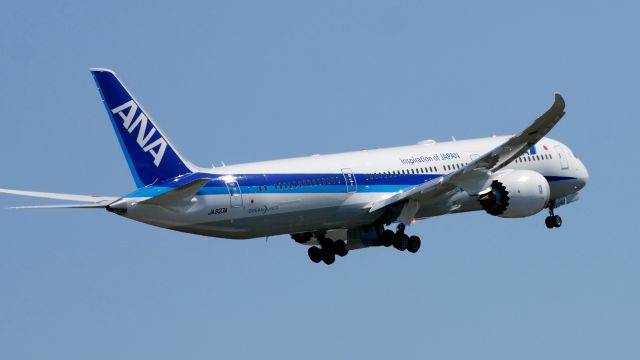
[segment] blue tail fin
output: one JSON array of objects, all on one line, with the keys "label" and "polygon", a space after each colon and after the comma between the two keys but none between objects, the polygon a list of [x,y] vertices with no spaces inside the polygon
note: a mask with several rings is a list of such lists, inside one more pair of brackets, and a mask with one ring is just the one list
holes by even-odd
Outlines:
[{"label": "blue tail fin", "polygon": [[118,78],[113,71],[106,69],[90,69],[99,90],[104,104],[126,158],[135,182],[138,188],[144,187],[157,181],[168,179],[194,171],[193,166],[183,158],[162,131]]}]

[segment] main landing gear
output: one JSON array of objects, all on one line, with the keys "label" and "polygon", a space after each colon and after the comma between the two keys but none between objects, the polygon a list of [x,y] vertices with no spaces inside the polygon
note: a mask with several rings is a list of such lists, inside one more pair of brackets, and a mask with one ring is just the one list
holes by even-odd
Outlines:
[{"label": "main landing gear", "polygon": [[308,249],[308,255],[312,262],[317,263],[321,261],[328,265],[329,265],[335,262],[335,256],[337,255],[343,257],[347,255],[348,251],[346,248],[346,242],[343,240],[338,240],[334,241],[325,237],[319,238],[320,246],[313,246]]},{"label": "main landing gear", "polygon": [[412,253],[416,253],[420,249],[421,243],[421,239],[417,236],[408,236],[405,232],[405,225],[401,223],[397,225],[397,229],[395,233],[391,230],[387,229],[383,231],[380,237],[380,242],[382,246],[388,247],[393,245],[393,247],[400,251],[406,250]]},{"label": "main landing gear", "polygon": [[550,215],[545,218],[545,223],[546,227],[550,229],[553,228],[557,228],[561,227],[562,223],[562,219],[559,215],[555,215],[554,212],[555,207],[556,207],[554,202],[549,203],[549,214]]}]

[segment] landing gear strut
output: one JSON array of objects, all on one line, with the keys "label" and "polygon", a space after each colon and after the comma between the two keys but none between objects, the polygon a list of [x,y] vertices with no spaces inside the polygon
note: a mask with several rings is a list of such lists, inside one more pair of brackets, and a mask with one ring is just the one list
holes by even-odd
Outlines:
[{"label": "landing gear strut", "polygon": [[556,208],[555,202],[551,201],[549,205],[549,214],[550,215],[545,218],[545,223],[546,227],[550,229],[553,228],[557,228],[561,227],[562,223],[562,219],[559,215],[555,215],[554,213],[554,209]]},{"label": "landing gear strut", "polygon": [[337,255],[343,257],[347,255],[348,251],[346,247],[346,242],[343,240],[334,240],[324,237],[319,238],[320,247],[316,246],[313,246],[308,249],[308,254],[311,261],[315,263],[319,263],[321,261],[328,265],[329,265],[335,262],[335,256]]}]

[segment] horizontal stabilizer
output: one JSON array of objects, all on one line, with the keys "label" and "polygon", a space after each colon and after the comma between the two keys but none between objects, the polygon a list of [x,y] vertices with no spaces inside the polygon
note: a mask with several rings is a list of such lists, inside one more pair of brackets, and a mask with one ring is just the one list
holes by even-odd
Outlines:
[{"label": "horizontal stabilizer", "polygon": [[183,206],[188,204],[202,187],[213,179],[208,178],[201,178],[203,179],[198,179],[162,194],[139,202],[139,204],[149,205],[170,206]]},{"label": "horizontal stabilizer", "polygon": [[86,195],[65,194],[59,193],[55,193],[41,192],[6,189],[0,188],[0,193],[12,194],[14,195],[34,197],[51,199],[96,203],[104,203],[105,205],[118,199],[117,197]]},{"label": "horizontal stabilizer", "polygon": [[77,204],[55,205],[48,205],[26,206],[22,206],[10,207],[10,209],[59,209],[63,208],[74,209],[85,209],[89,208],[100,209],[104,209],[109,203],[104,203],[102,204]]}]

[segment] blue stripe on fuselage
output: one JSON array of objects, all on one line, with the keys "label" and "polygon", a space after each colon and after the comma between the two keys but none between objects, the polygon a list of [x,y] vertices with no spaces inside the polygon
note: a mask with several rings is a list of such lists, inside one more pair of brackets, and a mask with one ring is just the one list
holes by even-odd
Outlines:
[{"label": "blue stripe on fuselage", "polygon": [[[211,182],[207,183],[198,193],[198,195],[228,195],[228,190],[224,179],[234,178],[240,186],[242,194],[257,193],[340,193],[348,192],[343,173],[291,174],[239,174],[231,175],[227,174],[221,175],[201,173],[192,173],[145,187],[125,196],[128,197],[151,197],[160,195],[175,188],[202,178],[212,178]],[[441,176],[440,174],[379,175],[375,176],[368,174],[354,174],[357,188],[357,192],[396,192],[425,182]],[[575,177],[553,176],[546,176],[547,181],[551,182],[576,179]]]}]

